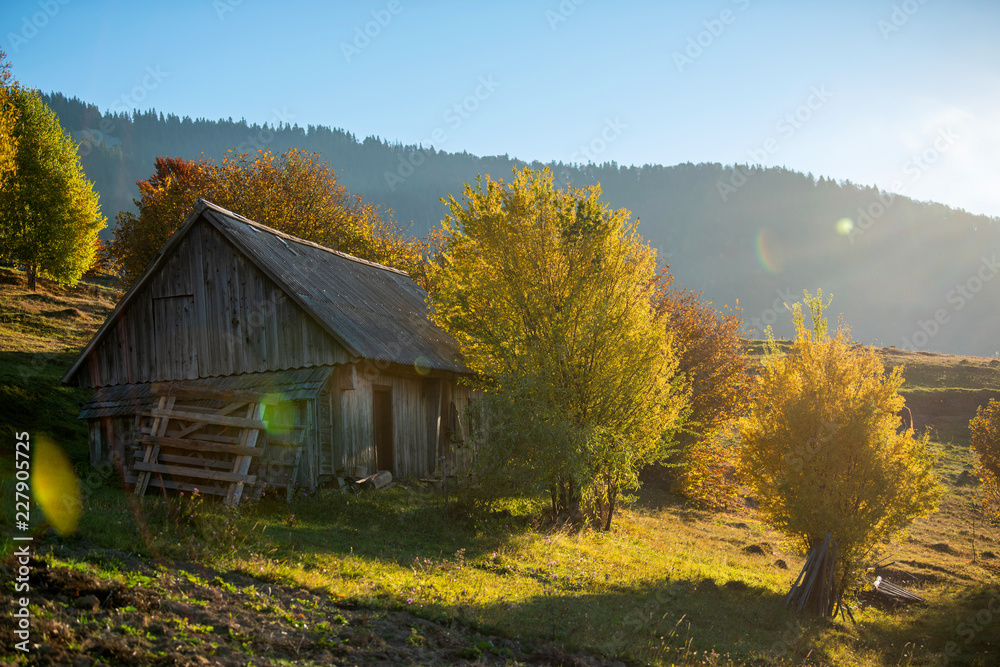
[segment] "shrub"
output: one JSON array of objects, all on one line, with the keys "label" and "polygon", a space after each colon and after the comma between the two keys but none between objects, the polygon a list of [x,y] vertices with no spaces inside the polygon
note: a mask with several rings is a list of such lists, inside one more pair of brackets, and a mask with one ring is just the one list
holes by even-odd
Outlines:
[{"label": "shrub", "polygon": [[793,309],[797,337],[787,355],[781,355],[771,337],[769,354],[765,356],[749,415],[739,423],[743,447],[739,474],[758,497],[761,515],[773,526],[794,538],[805,551],[819,546],[829,530],[838,544],[838,565],[841,591],[866,556],[913,521],[935,509],[942,490],[932,471],[932,460],[927,451],[928,436],[915,438],[912,429],[897,434],[897,411],[904,403],[898,391],[903,381],[899,368],[886,375],[882,362],[873,349],[854,346],[843,324],[833,336],[827,334],[821,292],[815,298],[806,293],[806,303],[812,315],[813,331],[807,330],[800,303]]}]

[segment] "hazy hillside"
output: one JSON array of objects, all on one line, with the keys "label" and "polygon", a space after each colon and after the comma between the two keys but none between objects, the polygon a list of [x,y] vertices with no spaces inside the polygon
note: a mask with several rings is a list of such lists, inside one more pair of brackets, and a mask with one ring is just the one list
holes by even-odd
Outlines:
[{"label": "hazy hillside", "polygon": [[[600,182],[611,205],[629,208],[642,222],[640,230],[659,249],[682,286],[701,291],[721,305],[739,302],[749,327],[777,322],[776,332],[787,336],[790,328],[781,303],[818,287],[834,295],[833,312],[842,312],[857,338],[865,342],[992,357],[1000,348],[1000,280],[991,281],[1000,268],[993,260],[1000,241],[998,219],[898,196],[892,198],[871,188],[781,169],[711,164],[623,167],[613,164],[580,166],[551,164],[559,180],[581,186]],[[505,178],[516,161],[508,156],[485,157],[391,144],[372,136],[362,140],[343,130],[317,127],[247,125],[244,121],[195,121],[152,111],[135,115],[103,114],[95,107],[54,93],[45,99],[81,144],[84,168],[101,193],[104,211],[112,221],[118,211],[132,206],[136,180],[151,174],[155,156],[220,157],[227,149],[283,151],[294,146],[321,153],[342,173],[342,184],[368,200],[392,209],[397,220],[410,223],[413,234],[424,234],[443,218],[442,196],[460,194],[462,185],[482,173]]]}]

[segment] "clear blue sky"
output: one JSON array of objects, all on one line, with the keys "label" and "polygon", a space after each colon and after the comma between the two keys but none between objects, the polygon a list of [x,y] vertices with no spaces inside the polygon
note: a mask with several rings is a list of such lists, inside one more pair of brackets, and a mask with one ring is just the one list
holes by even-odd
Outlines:
[{"label": "clear blue sky", "polygon": [[330,125],[357,134],[480,154],[509,154],[523,159],[674,164],[681,162],[763,163],[871,185],[1000,217],[1000,2],[935,0],[815,2],[736,0],[678,3],[583,0],[448,2],[398,0],[266,3],[259,0],[207,0],[152,3],[85,0],[5,0],[0,11],[0,42],[22,84],[79,98],[105,108],[151,108],[184,116]]}]

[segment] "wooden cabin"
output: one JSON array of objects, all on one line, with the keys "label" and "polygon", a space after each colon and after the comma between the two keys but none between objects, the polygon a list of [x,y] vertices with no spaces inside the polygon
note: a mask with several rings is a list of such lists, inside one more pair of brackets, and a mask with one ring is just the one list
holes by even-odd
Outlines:
[{"label": "wooden cabin", "polygon": [[[126,293],[61,381],[95,390],[79,416],[89,422],[91,463],[117,462],[127,482],[134,483],[142,442],[152,431],[156,396],[167,393],[205,399],[191,403],[207,410],[218,408],[227,396],[260,397],[260,420],[267,425],[263,447],[280,444],[295,447],[295,456],[285,456],[278,467],[255,462],[263,479],[276,483],[281,464],[285,480],[311,488],[344,474],[388,469],[396,477],[428,476],[439,470],[458,471],[468,462],[461,417],[473,394],[460,380],[469,374],[454,340],[430,321],[425,292],[402,271],[370,262],[273,230],[201,199],[186,219]],[[178,461],[211,455],[188,451],[171,454]],[[190,488],[192,482],[160,480],[164,488]],[[221,448],[201,438],[205,450]]]}]

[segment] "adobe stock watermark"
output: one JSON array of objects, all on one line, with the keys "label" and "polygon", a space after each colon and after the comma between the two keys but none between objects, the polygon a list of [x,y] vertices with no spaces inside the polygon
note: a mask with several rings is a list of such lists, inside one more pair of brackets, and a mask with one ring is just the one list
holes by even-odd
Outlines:
[{"label": "adobe stock watermark", "polygon": [[575,13],[578,7],[584,4],[587,0],[562,0],[555,10],[547,10],[545,16],[550,26],[551,30],[555,31],[560,24],[568,20],[571,15]]},{"label": "adobe stock watermark", "polygon": [[[687,39],[686,47],[681,51],[674,51],[672,55],[673,61],[679,73],[683,73],[685,68],[691,65],[724,34],[728,26],[732,25],[737,19],[738,14],[730,9],[724,9],[715,17],[702,22],[704,29]],[[729,0],[743,12],[751,5],[751,0]]]},{"label": "adobe stock watermark", "polygon": [[786,453],[784,460],[787,467],[786,477],[790,474],[800,474],[808,462],[830,442],[834,439],[841,425],[825,417],[818,433],[812,437],[805,443],[796,443],[792,445],[792,449]]},{"label": "adobe stock watermark", "polygon": [[276,108],[272,110],[272,116],[269,122],[270,126],[266,122],[255,134],[251,133],[248,137],[235,148],[235,153],[239,154],[243,154],[251,149],[261,151],[275,139],[275,130],[280,129],[282,124],[287,124],[295,118],[294,114],[290,113],[285,106],[282,110]]},{"label": "adobe stock watermark", "polygon": [[857,209],[857,219],[848,235],[848,240],[853,244],[893,205],[896,195],[904,195],[907,185],[915,182],[950,150],[960,138],[950,125],[946,128],[939,128],[931,145],[919,152],[912,155],[902,164],[901,171],[903,175],[909,177],[909,183],[897,178],[890,184],[890,192],[879,192],[878,201],[871,202],[867,207],[862,206]]},{"label": "adobe stock watermark", "polygon": [[[502,84],[494,79],[492,74],[478,77],[478,83],[470,94],[444,111],[442,115],[442,120],[452,132],[461,127],[480,107],[482,103],[489,99]],[[392,192],[411,175],[427,160],[428,151],[421,147],[398,155],[398,165],[394,171],[384,170],[384,181]],[[439,147],[449,139],[449,133],[445,127],[439,126],[431,131],[428,138],[418,145]]]},{"label": "adobe stock watermark", "polygon": [[884,19],[880,19],[876,22],[876,26],[879,30],[884,40],[888,40],[892,34],[899,31],[919,10],[922,5],[926,4],[928,0],[904,0],[902,3],[893,5],[888,20]]},{"label": "adobe stock watermark", "polygon": [[961,311],[984,288],[985,284],[993,279],[1000,271],[1000,264],[995,253],[989,258],[983,256],[977,270],[965,281],[956,285],[946,294],[945,301],[951,308],[937,308],[932,316],[926,320],[919,320],[915,331],[908,337],[902,337],[903,349],[917,350],[924,347],[941,331],[943,326],[949,323],[953,314]]},{"label": "adobe stock watermark", "polygon": [[70,0],[42,0],[36,4],[40,11],[23,16],[19,32],[8,32],[7,37],[10,53],[15,54],[32,39],[39,34]]},{"label": "adobe stock watermark", "polygon": [[243,0],[213,0],[212,6],[219,21],[224,21],[227,14],[233,12],[236,8],[242,4]]},{"label": "adobe stock watermark", "polygon": [[390,0],[384,9],[374,10],[370,12],[372,19],[363,25],[355,26],[353,39],[349,42],[343,41],[339,45],[341,52],[348,63],[356,56],[360,55],[382,32],[392,21],[394,17],[400,14],[404,9],[400,0]]},{"label": "adobe stock watermark", "polygon": [[580,146],[570,159],[571,162],[581,162],[585,161],[596,163],[596,159],[607,150],[609,145],[617,140],[628,126],[621,121],[616,115],[614,119],[605,119],[604,127],[599,134],[586,144]]},{"label": "adobe stock watermark", "polygon": [[112,110],[123,113],[127,113],[135,109],[137,105],[144,101],[152,91],[156,90],[160,85],[171,73],[162,71],[160,65],[146,67],[140,81],[129,91],[121,95],[112,105]]},{"label": "adobe stock watermark", "polygon": [[[763,164],[766,159],[780,149],[782,142],[790,139],[833,97],[833,93],[827,90],[825,84],[810,87],[809,94],[803,103],[785,115],[775,123],[774,129],[777,134],[764,140],[759,148],[747,151],[751,164]],[[750,172],[736,164],[727,182],[723,179],[717,180],[716,187],[723,202],[727,202],[729,196],[745,184]]]},{"label": "adobe stock watermark", "polygon": [[[988,632],[995,638],[1000,632],[1000,594],[995,594],[984,607],[957,624],[955,630],[955,635],[962,640],[962,644],[967,645],[971,643],[979,633]],[[948,641],[945,646],[939,660],[936,664],[947,665],[960,656],[963,651],[958,641]]]},{"label": "adobe stock watermark", "polygon": [[798,619],[792,619],[787,622],[783,631],[778,640],[776,640],[771,649],[773,655],[781,659],[788,659],[795,653],[794,648],[794,644],[803,636],[804,628]]},{"label": "adobe stock watermark", "polygon": [[[130,90],[124,93],[111,104],[111,111],[126,114],[136,109],[139,104],[146,100],[150,93],[157,89],[171,73],[163,71],[160,65],[146,67],[137,84]],[[110,146],[120,143],[120,139],[111,139],[116,128],[111,119],[106,116],[101,119],[97,129],[86,128],[79,133],[78,151],[81,156],[87,156],[97,145],[104,144]]]}]

